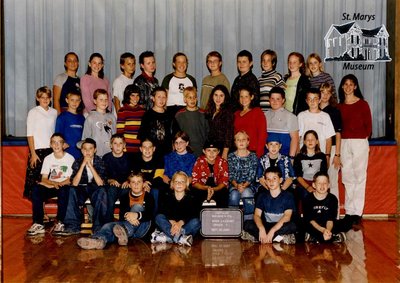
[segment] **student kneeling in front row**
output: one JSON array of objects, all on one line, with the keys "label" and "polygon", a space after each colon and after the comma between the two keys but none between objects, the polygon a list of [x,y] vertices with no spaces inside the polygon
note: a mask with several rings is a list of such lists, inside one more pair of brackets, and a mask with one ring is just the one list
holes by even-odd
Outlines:
[{"label": "student kneeling in front row", "polygon": [[241,239],[253,241],[259,240],[262,244],[276,242],[282,242],[286,244],[295,244],[296,240],[295,238],[296,226],[291,220],[293,214],[295,210],[295,204],[293,195],[290,192],[281,190],[282,174],[279,168],[275,167],[270,167],[265,170],[264,176],[267,189],[262,191],[259,195],[256,201],[256,206],[254,216],[254,220],[249,220],[244,223],[244,231]]}]

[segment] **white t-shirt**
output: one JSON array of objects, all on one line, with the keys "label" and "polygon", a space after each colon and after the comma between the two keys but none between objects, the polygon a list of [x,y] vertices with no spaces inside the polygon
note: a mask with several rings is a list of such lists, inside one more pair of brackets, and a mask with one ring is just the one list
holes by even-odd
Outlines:
[{"label": "white t-shirt", "polygon": [[[113,94],[113,98],[116,97],[119,99],[121,108],[123,106],[122,102],[124,97],[124,93],[125,89],[128,85],[133,84],[133,78],[131,78],[131,79],[122,74],[121,74],[114,80],[113,84],[112,88],[113,88],[112,92]],[[116,115],[115,107],[113,107],[113,113]]]},{"label": "white t-shirt", "polygon": [[45,157],[41,171],[41,174],[49,174],[49,180],[56,182],[63,182],[72,175],[72,165],[75,160],[73,156],[66,152],[64,152],[64,156],[58,160],[55,156],[54,153],[52,153]]},{"label": "white t-shirt", "polygon": [[330,138],[336,134],[331,120],[329,114],[322,111],[318,113],[312,113],[308,110],[304,110],[298,114],[299,129],[300,143],[300,149],[303,145],[304,135],[308,130],[313,130],[317,132],[319,141],[320,148],[321,152],[326,153],[326,139]]},{"label": "white t-shirt", "polygon": [[47,111],[40,106],[33,107],[28,113],[27,120],[27,136],[33,136],[34,140],[34,145],[35,149],[42,149],[50,147],[50,139],[55,130],[55,126],[57,115],[57,111],[53,108],[49,107]]},{"label": "white t-shirt", "polygon": [[191,80],[187,77],[183,78],[180,78],[173,76],[170,81],[169,84],[168,93],[167,106],[179,105],[183,106],[185,105],[183,93],[184,89],[189,86],[193,86],[193,84]]}]

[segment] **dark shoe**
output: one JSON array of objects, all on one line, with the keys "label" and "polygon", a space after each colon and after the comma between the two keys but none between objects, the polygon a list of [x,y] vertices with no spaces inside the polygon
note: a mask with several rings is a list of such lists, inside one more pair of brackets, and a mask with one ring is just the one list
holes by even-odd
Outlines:
[{"label": "dark shoe", "polygon": [[341,233],[336,234],[335,233],[332,237],[334,243],[340,243],[345,242],[347,238],[346,237],[345,233],[343,232],[339,232]]},{"label": "dark shoe", "polygon": [[65,229],[63,229],[65,230],[56,235],[65,236],[77,235],[81,233],[80,232],[79,230]]}]

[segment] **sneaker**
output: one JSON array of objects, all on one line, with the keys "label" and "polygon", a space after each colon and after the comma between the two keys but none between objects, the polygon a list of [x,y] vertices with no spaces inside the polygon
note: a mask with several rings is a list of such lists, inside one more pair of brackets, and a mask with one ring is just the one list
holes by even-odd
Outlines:
[{"label": "sneaker", "polygon": [[126,231],[124,227],[120,225],[116,224],[113,228],[113,232],[114,234],[118,239],[118,244],[122,246],[126,246],[128,243],[128,236]]},{"label": "sneaker", "polygon": [[285,244],[294,244],[296,243],[296,239],[294,234],[284,234],[286,235],[281,235],[282,237],[281,243],[282,242]]},{"label": "sneaker", "polygon": [[336,243],[341,243],[346,241],[346,236],[344,232],[341,232],[337,234],[334,234],[332,238],[333,238],[333,242]]},{"label": "sneaker", "polygon": [[39,224],[35,223],[27,230],[27,234],[31,236],[39,234],[44,234],[45,232],[45,230],[44,225]]},{"label": "sneaker", "polygon": [[57,235],[66,236],[76,235],[80,234],[80,231],[79,230],[65,229],[63,231],[59,232],[59,234]]},{"label": "sneaker", "polygon": [[162,232],[160,232],[155,238],[155,243],[166,243],[171,242],[166,234]]},{"label": "sneaker", "polygon": [[161,233],[160,231],[156,229],[151,235],[151,237],[150,242],[153,243],[157,243],[156,241],[156,237]]},{"label": "sneaker", "polygon": [[253,242],[257,242],[254,236],[249,233],[246,231],[242,231],[241,238],[243,240]]},{"label": "sneaker", "polygon": [[65,229],[65,227],[63,223],[62,222],[58,222],[53,226],[52,233],[52,234],[56,235],[60,235]]},{"label": "sneaker", "polygon": [[190,247],[191,246],[193,242],[193,238],[192,235],[183,235],[185,234],[181,235],[181,236],[177,242],[180,245],[185,245]]},{"label": "sneaker", "polygon": [[310,236],[312,235],[306,232],[305,235],[305,242],[319,242],[312,236]]},{"label": "sneaker", "polygon": [[77,241],[78,246],[82,248],[83,249],[89,250],[93,249],[97,249],[99,250],[104,249],[105,245],[106,247],[106,242],[102,239],[95,238],[91,238],[83,237],[84,238],[79,238]]}]

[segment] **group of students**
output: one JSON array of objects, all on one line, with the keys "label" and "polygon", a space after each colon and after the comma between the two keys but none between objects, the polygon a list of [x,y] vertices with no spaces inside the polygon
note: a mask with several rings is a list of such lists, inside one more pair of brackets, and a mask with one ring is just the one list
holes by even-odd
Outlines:
[{"label": "group of students", "polygon": [[[103,249],[107,243],[117,241],[121,245],[126,245],[130,237],[145,237],[153,227],[157,229],[151,233],[151,242],[173,242],[190,246],[200,227],[199,212],[204,202],[214,202],[217,207],[238,207],[242,199],[245,223],[242,238],[269,243],[275,240],[293,244],[297,240],[333,241],[340,242],[346,238],[342,232],[360,222],[364,204],[366,175],[368,160],[368,140],[372,126],[370,110],[360,91],[357,78],[353,75],[343,77],[339,89],[340,104],[337,103],[333,79],[323,71],[321,58],[313,52],[305,63],[302,54],[294,52],[288,56],[288,75],[283,78],[276,70],[277,57],[274,51],[266,49],[261,56],[262,75],[258,79],[252,72],[252,54],[245,49],[237,54],[238,76],[230,87],[229,82],[221,70],[223,57],[216,51],[208,53],[206,63],[211,74],[203,79],[199,108],[195,79],[186,73],[188,60],[184,53],[177,52],[173,58],[174,72],[166,76],[160,87],[155,76],[155,54],[147,50],[138,57],[142,73],[133,81],[136,61],[131,53],[122,53],[120,61],[121,75],[114,80],[112,96],[103,72],[103,57],[97,52],[90,57],[86,74],[79,80],[76,73],[79,65],[78,56],[72,52],[65,56],[65,73],[56,77],[53,88],[55,109],[50,107],[51,91],[48,87],[40,87],[35,94],[38,106],[29,111],[27,121],[27,137],[30,151],[24,195],[33,201],[33,224],[28,231],[29,235],[43,234],[43,201],[54,196],[58,196],[57,222],[53,228],[53,234],[66,235],[79,234],[84,202],[89,198],[93,207],[92,220],[94,233],[91,237],[78,239],[78,245],[86,249]],[[346,192],[345,205],[346,217],[338,221],[338,171],[341,167]],[[117,198],[120,202],[119,222],[114,222],[114,209]]]}]

